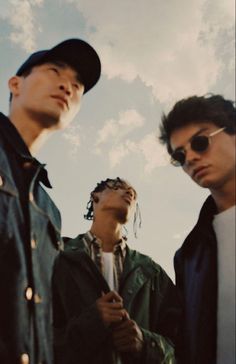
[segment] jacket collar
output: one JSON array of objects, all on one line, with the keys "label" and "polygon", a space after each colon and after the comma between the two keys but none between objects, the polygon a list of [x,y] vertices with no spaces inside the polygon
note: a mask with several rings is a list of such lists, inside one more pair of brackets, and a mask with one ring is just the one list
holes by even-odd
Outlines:
[{"label": "jacket collar", "polygon": [[197,253],[195,253],[195,270],[198,271],[201,267],[202,264],[204,251],[206,246],[210,247],[215,253],[216,249],[216,239],[215,234],[212,223],[214,216],[217,212],[217,208],[213,198],[211,194],[206,200],[203,205],[200,212],[198,220],[196,224],[190,233],[185,240],[181,248],[176,252],[182,252],[185,256],[192,255],[193,250],[197,249]]},{"label": "jacket collar", "polygon": [[7,141],[8,145],[12,148],[22,161],[24,163],[30,163],[35,169],[39,169],[38,178],[47,188],[52,188],[48,176],[47,172],[45,168],[45,164],[41,164],[38,160],[33,157],[30,152],[24,141],[12,122],[2,113],[0,113],[0,131],[6,141]]},{"label": "jacket collar", "polygon": [[84,234],[79,234],[76,238],[72,239],[66,239],[64,247],[64,251],[61,252],[61,256],[70,261],[76,264],[71,266],[72,271],[75,265],[77,266],[78,265],[84,269],[91,278],[95,282],[99,293],[101,288],[105,294],[110,290],[107,283],[97,267],[92,261],[89,255],[88,245],[83,241]]},{"label": "jacket collar", "polygon": [[199,217],[197,224],[202,224],[206,225],[206,223],[211,224],[213,220],[215,214],[217,214],[217,207],[214,200],[212,196],[210,194],[206,200],[203,205],[200,212]]},{"label": "jacket collar", "polygon": [[[126,278],[131,272],[138,267],[140,267],[145,275],[149,276],[154,274],[157,270],[157,265],[155,265],[151,258],[136,251],[131,249],[126,244],[126,257],[124,263],[124,267],[122,276],[122,280]],[[63,254],[69,259],[75,262],[79,262],[83,264],[84,256],[89,254],[88,246],[83,240],[85,234],[79,234],[76,238],[68,240],[65,244],[65,248]]]}]

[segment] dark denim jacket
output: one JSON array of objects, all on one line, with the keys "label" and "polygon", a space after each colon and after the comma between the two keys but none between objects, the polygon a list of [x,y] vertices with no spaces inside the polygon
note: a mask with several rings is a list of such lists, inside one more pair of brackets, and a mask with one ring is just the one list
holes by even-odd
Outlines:
[{"label": "dark denim jacket", "polygon": [[[0,364],[14,364],[24,362],[29,356],[30,364],[42,363],[47,364],[52,364],[51,310],[51,277],[54,260],[61,245],[60,230],[60,213],[40,183],[41,181],[49,187],[49,182],[45,174],[44,166],[35,160],[30,154],[23,156],[22,150],[15,151],[17,145],[24,143],[19,140],[20,136],[5,116],[0,113],[0,291],[1,295],[0,306]],[[33,163],[34,167],[27,192],[28,200],[22,203],[22,193],[16,180],[11,163],[18,153],[22,161],[26,160],[26,169]],[[24,168],[21,166],[22,172],[24,175]]]}]

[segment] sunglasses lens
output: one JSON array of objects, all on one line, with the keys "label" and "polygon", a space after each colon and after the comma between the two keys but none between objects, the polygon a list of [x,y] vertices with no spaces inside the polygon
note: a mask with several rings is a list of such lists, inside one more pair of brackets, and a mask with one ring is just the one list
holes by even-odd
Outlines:
[{"label": "sunglasses lens", "polygon": [[185,162],[185,155],[184,151],[178,150],[176,151],[174,151],[171,156],[171,163],[175,166],[183,166]]},{"label": "sunglasses lens", "polygon": [[207,136],[201,136],[199,135],[194,137],[191,142],[191,146],[192,150],[199,152],[203,152],[204,151],[208,148],[209,144],[209,140]]}]

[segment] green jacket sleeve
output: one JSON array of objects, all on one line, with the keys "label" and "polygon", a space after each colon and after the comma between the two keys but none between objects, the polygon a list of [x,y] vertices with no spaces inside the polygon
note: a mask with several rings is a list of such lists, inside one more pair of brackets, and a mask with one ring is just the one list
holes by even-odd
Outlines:
[{"label": "green jacket sleeve", "polygon": [[174,353],[174,349],[172,343],[170,342],[161,335],[158,334],[144,329],[141,329],[143,334],[144,340],[144,347],[141,359],[142,364],[158,364],[156,363],[165,364],[174,364],[175,362]]},{"label": "green jacket sleeve", "polygon": [[152,282],[152,288],[150,312],[150,330],[141,328],[144,339],[144,349],[142,355],[142,364],[172,364],[176,363],[175,356],[175,345],[178,339],[179,323],[182,311],[178,292],[175,286],[163,269],[160,268]]}]

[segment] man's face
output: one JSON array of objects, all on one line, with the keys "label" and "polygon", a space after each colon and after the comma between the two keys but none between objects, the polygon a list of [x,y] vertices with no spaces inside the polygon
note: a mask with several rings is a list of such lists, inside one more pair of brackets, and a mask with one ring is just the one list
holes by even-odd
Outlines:
[{"label": "man's face", "polygon": [[126,182],[122,181],[114,184],[114,180],[107,183],[111,188],[107,187],[101,192],[96,193],[97,198],[98,196],[98,201],[94,207],[95,214],[99,211],[109,211],[116,216],[118,223],[119,221],[122,225],[128,221],[136,202],[137,194],[133,187]]},{"label": "man's face", "polygon": [[203,152],[197,152],[191,149],[189,142],[194,135],[209,135],[220,128],[210,122],[194,123],[176,130],[171,134],[170,143],[173,151],[179,148],[184,149],[186,158],[182,169],[200,186],[208,188],[212,191],[216,190],[223,189],[225,185],[235,180],[235,135],[229,135],[223,131],[210,138],[210,143],[207,149]]},{"label": "man's face", "polygon": [[25,77],[17,77],[18,82],[18,88],[13,90],[13,100],[19,108],[34,120],[38,121],[44,128],[50,128],[61,129],[68,125],[73,119],[78,111],[79,111],[81,99],[84,91],[84,86],[78,81],[76,72],[70,67],[66,65],[59,65],[52,63],[46,63],[35,67],[34,67],[29,75]]}]

